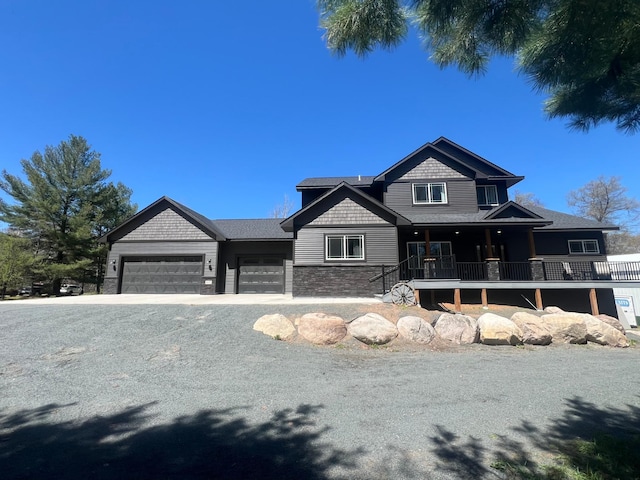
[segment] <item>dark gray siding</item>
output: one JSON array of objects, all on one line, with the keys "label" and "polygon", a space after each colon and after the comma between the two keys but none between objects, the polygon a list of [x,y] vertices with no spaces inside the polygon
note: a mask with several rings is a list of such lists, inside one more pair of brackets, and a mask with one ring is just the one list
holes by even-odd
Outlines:
[{"label": "dark gray siding", "polygon": [[[385,194],[385,205],[402,215],[410,217],[412,214],[423,213],[474,213],[478,211],[476,190],[474,181],[467,179],[452,179],[432,178],[430,179],[417,179],[410,182],[396,182],[388,185]],[[413,205],[412,183],[433,183],[435,182],[445,182],[447,186],[447,197],[448,203],[441,205]]]},{"label": "dark gray siding", "polygon": [[356,262],[344,262],[344,265],[392,265],[398,263],[397,230],[395,226],[388,225],[374,226],[346,226],[339,226],[316,228],[307,227],[297,231],[294,256],[296,265],[336,265],[336,262],[325,262],[325,236],[329,234],[340,235],[365,235],[365,260]]},{"label": "dark gray siding", "polygon": [[237,242],[227,242],[222,244],[220,249],[219,264],[220,274],[218,278],[217,287],[218,292],[223,293],[232,294],[236,293],[237,285],[236,279],[238,260],[239,257],[253,256],[276,256],[284,258],[285,274],[285,293],[292,293],[292,277],[293,249],[292,242],[288,241],[270,242],[266,241],[262,242],[249,242],[239,241]]},{"label": "dark gray siding", "polygon": [[584,240],[593,239],[598,241],[600,252],[600,256],[606,255],[603,232],[589,231],[560,232],[546,231],[544,232],[534,232],[534,239],[537,256],[548,258],[555,256],[568,256],[577,261],[587,261],[593,258],[598,259],[598,255],[569,255],[568,240]]}]

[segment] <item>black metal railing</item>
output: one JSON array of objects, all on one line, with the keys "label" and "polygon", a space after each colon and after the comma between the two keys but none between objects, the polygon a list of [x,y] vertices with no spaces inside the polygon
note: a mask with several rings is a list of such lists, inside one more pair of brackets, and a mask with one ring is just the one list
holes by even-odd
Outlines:
[{"label": "black metal railing", "polygon": [[562,280],[577,281],[583,280],[598,281],[606,280],[621,281],[636,281],[640,280],[640,262],[618,262],[596,261],[543,261],[543,267],[545,276],[545,280],[562,281]]},{"label": "black metal railing", "polygon": [[387,266],[383,265],[381,268],[381,273],[374,276],[369,279],[369,282],[373,282],[378,280],[382,280],[382,292],[387,293],[393,286],[401,281],[407,281],[413,279],[411,275],[412,270],[410,266],[418,257],[413,256],[396,265],[392,266]]},{"label": "black metal railing", "polygon": [[456,267],[457,274],[457,278],[467,281],[480,281],[488,279],[488,273],[487,264],[483,262],[457,262]]},{"label": "black metal railing", "polygon": [[[394,266],[382,266],[381,273],[369,279],[370,283],[381,279],[384,294],[399,282],[414,280],[434,280],[459,279],[465,281],[489,281],[488,262],[457,262],[454,256],[431,258],[413,256]],[[543,281],[640,281],[640,262],[577,261],[555,261],[542,261]],[[532,263],[528,262],[498,262],[499,281],[530,281],[534,279]]]},{"label": "black metal railing", "polygon": [[499,272],[500,280],[525,281],[532,280],[532,271],[530,262],[499,262]]}]

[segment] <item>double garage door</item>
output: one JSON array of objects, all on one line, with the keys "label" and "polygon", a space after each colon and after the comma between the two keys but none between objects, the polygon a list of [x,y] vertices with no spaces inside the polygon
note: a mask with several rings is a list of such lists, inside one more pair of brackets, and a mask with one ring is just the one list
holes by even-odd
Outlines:
[{"label": "double garage door", "polygon": [[[121,294],[200,294],[204,266],[202,256],[164,256],[162,257],[124,257],[122,268]],[[284,293],[285,283],[284,259],[280,257],[239,257],[238,262],[237,278],[238,286],[237,292],[241,294],[260,293]]]},{"label": "double garage door", "polygon": [[123,262],[122,271],[121,293],[126,294],[200,294],[203,271],[203,256],[167,256],[165,257],[126,257]]}]

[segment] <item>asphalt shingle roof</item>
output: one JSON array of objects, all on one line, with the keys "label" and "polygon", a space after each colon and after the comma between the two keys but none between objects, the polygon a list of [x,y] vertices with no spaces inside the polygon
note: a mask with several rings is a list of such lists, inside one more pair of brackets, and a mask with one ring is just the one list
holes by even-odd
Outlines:
[{"label": "asphalt shingle roof", "polygon": [[331,188],[336,186],[343,182],[344,182],[356,187],[361,186],[370,186],[373,182],[375,176],[349,176],[345,177],[313,177],[302,180],[297,186],[297,188]]},{"label": "asphalt shingle roof", "polygon": [[541,224],[549,221],[554,222],[550,225],[540,225],[535,229],[544,230],[557,230],[572,229],[595,230],[606,230],[617,229],[615,225],[601,223],[593,220],[539,207],[524,207],[543,218],[542,219],[528,218],[507,218],[487,219],[486,217],[500,207],[490,210],[484,210],[474,213],[466,213],[450,214],[446,213],[436,214],[404,214],[412,223],[421,224],[503,224],[507,223],[516,224]]},{"label": "asphalt shingle roof", "polygon": [[581,217],[536,206],[527,206],[528,209],[546,219],[553,221],[553,224],[543,227],[544,230],[565,229],[583,229],[606,230],[616,230],[619,228],[615,225],[602,223],[594,220]]},{"label": "asphalt shingle roof", "polygon": [[211,220],[211,223],[223,233],[227,239],[232,240],[292,240],[294,235],[290,232],[286,232],[281,228],[280,223],[283,219],[271,218],[267,219],[225,219]]}]

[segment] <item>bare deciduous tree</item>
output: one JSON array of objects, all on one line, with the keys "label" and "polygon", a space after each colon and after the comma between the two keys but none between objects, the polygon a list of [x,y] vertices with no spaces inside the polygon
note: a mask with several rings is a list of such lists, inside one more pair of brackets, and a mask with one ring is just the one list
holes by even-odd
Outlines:
[{"label": "bare deciduous tree", "polygon": [[514,201],[519,204],[525,207],[531,207],[529,206],[538,207],[544,207],[543,202],[534,194],[530,192],[523,192],[516,190],[515,192]]},{"label": "bare deciduous tree", "polygon": [[270,214],[270,218],[287,218],[293,209],[295,204],[289,198],[287,194],[285,194],[282,204],[277,204],[272,210]]},{"label": "bare deciduous tree", "polygon": [[620,177],[615,176],[611,177],[600,176],[582,187],[569,193],[567,197],[568,204],[578,215],[596,220],[600,222],[617,224],[624,228],[632,228],[637,222],[640,215],[640,202],[634,198],[627,195],[627,189],[622,185]]}]

